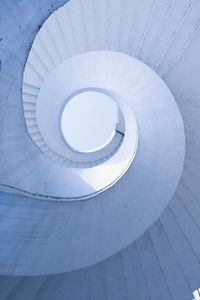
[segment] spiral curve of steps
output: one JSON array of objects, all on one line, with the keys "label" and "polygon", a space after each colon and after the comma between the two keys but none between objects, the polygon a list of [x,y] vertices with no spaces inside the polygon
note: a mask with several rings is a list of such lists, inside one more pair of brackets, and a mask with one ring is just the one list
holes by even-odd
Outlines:
[{"label": "spiral curve of steps", "polygon": [[[15,272],[0,277],[0,299],[84,299],[152,299],[179,299],[188,300],[193,298],[192,292],[200,287],[200,249],[199,230],[200,226],[199,147],[199,138],[200,114],[199,103],[200,89],[198,79],[200,75],[200,2],[195,0],[127,1],[70,0],[69,5],[66,32],[67,37],[72,39],[67,45],[69,56],[91,50],[112,50],[122,52],[137,58],[151,67],[166,83],[174,95],[183,118],[186,137],[186,151],[184,167],[178,187],[170,203],[156,222],[140,237],[128,247],[104,261],[89,267],[72,272],[42,276],[12,276]],[[22,191],[18,192],[8,184],[13,174],[17,174],[18,181],[22,180],[21,166],[26,166],[27,172],[36,173],[34,185],[41,181],[41,176],[33,163],[37,161],[40,165],[45,164],[44,154],[40,153],[27,134],[23,115],[21,89],[24,65],[34,38],[39,29],[47,17],[67,1],[15,1],[10,0],[0,2],[1,11],[2,37],[0,44],[1,69],[0,74],[2,86],[1,91],[1,131],[0,182],[4,182],[1,186],[0,204],[1,208],[0,263],[0,270],[3,270],[7,255],[3,244],[16,234],[17,227],[13,228],[11,224],[21,224],[17,219],[26,218],[26,215],[18,214],[24,208],[30,212],[35,209],[37,205],[32,194],[26,195]],[[42,210],[38,219],[34,220],[36,229],[47,215],[48,206],[42,201]],[[21,239],[21,248],[15,250],[21,255],[27,255]],[[24,235],[31,239],[31,228],[24,228]],[[45,243],[45,235],[54,228],[50,227],[41,236],[41,243]],[[59,210],[59,202],[51,204],[54,210]],[[35,96],[38,89],[32,88],[32,92]],[[93,20],[93,24],[88,24],[86,20]],[[99,22],[102,26],[94,26]],[[24,172],[23,180],[27,179]]]}]

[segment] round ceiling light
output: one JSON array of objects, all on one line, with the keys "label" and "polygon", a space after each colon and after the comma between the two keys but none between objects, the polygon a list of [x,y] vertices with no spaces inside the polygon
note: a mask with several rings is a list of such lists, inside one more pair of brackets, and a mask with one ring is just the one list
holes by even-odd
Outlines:
[{"label": "round ceiling light", "polygon": [[89,153],[97,151],[102,149],[110,143],[113,138],[115,134],[118,121],[118,107],[116,103],[112,99],[112,98],[105,94],[100,92],[88,90],[77,94],[70,99],[65,106],[62,113],[61,120],[61,130],[64,138],[68,145],[75,151],[85,153]]}]

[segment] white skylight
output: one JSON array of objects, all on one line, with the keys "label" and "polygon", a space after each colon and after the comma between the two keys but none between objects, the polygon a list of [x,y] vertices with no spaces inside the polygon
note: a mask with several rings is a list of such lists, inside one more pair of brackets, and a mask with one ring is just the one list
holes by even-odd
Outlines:
[{"label": "white skylight", "polygon": [[110,142],[113,137],[115,133],[116,125],[118,121],[118,108],[116,103],[107,95],[103,93],[94,91],[85,91],[76,95],[68,102],[64,108],[61,118],[61,128],[64,138],[70,147],[76,151],[81,152],[91,152],[99,150],[106,146]]}]

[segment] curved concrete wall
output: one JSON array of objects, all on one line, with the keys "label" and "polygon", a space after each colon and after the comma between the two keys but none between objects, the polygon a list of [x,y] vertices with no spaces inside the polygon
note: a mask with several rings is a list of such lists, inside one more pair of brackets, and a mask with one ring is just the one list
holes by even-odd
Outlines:
[{"label": "curved concrete wall", "polygon": [[[65,298],[76,299],[152,299],[180,299],[187,300],[192,299],[192,291],[200,287],[200,262],[199,219],[200,211],[199,200],[200,196],[199,179],[199,125],[200,120],[199,101],[200,92],[198,83],[199,71],[200,36],[199,31],[199,1],[144,1],[131,1],[136,17],[130,20],[126,15],[126,5],[122,11],[126,20],[120,40],[126,41],[130,46],[129,52],[146,62],[162,76],[174,94],[183,116],[186,134],[186,155],[183,173],[175,195],[170,204],[161,217],[146,233],[128,248],[124,250],[100,264],[76,272],[51,276],[35,277],[1,277],[0,284],[0,291],[1,299],[20,299],[24,297],[30,299],[61,299]],[[26,134],[21,111],[21,83],[23,67],[28,52],[27,41],[30,46],[39,24],[47,17],[49,8],[52,12],[55,8],[45,1],[36,2],[18,1],[8,1],[1,4],[3,31],[1,43],[1,81],[3,85],[1,92],[1,113],[17,111],[8,119],[1,118],[1,170],[7,170],[7,176],[16,170],[7,169],[8,162],[6,152],[16,162],[15,169],[25,163],[27,167],[31,166],[31,156],[39,155],[36,148],[27,146],[30,141]],[[6,222],[6,215],[12,212],[12,206],[8,198],[13,197],[18,201],[16,196],[8,196],[2,193],[1,200],[2,213],[1,222]],[[7,137],[12,134],[14,129],[18,131],[19,145],[7,144]],[[105,44],[102,38],[103,27],[98,29],[98,39],[100,47],[104,48]],[[94,11],[105,11],[104,1],[98,1]],[[121,11],[120,7],[113,3],[110,17],[114,16],[115,9]],[[119,37],[115,34],[111,44],[119,45]],[[24,148],[24,158],[18,157],[18,151],[20,147]],[[137,28],[131,36],[131,43],[128,38],[128,31]],[[63,4],[55,0],[51,5],[58,5]],[[89,13],[87,6],[83,6],[85,14]],[[9,231],[13,233],[15,229],[11,226]],[[3,248],[4,240],[1,238],[0,242]]]}]

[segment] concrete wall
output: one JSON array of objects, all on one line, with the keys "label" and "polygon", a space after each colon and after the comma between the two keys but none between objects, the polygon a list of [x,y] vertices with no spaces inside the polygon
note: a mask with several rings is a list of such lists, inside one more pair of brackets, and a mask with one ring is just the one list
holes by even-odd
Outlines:
[{"label": "concrete wall", "polygon": [[[172,1],[131,1],[135,18],[129,16],[126,5],[122,5],[122,9],[113,2],[112,8],[107,15],[112,19],[114,9],[124,14],[118,19],[123,25],[120,38],[116,31],[110,44],[115,48],[136,56],[156,70],[160,76],[164,78],[176,98],[178,104],[183,116],[186,134],[186,156],[183,174],[177,190],[170,204],[157,222],[141,237],[129,247],[104,262],[85,269],[70,273],[50,276],[36,277],[1,277],[0,284],[0,299],[66,299],[154,299],[180,299],[187,300],[192,299],[192,292],[200,287],[200,249],[199,230],[200,226],[199,149],[199,113],[199,55],[200,36],[199,31],[199,1],[176,0]],[[1,2],[1,34],[3,38],[0,43],[1,75],[1,113],[4,114],[15,109],[17,113],[6,119],[1,118],[1,172],[7,169],[6,157],[13,157],[16,168],[8,170],[8,175],[16,170],[21,164],[25,164],[28,170],[33,156],[39,155],[26,134],[21,107],[21,90],[23,65],[33,38],[38,28],[49,13],[62,4],[59,0],[51,3],[44,1],[14,1]],[[1,204],[5,209],[0,221],[6,226],[6,213],[10,214],[10,195],[1,194]],[[97,32],[99,48],[104,49],[106,44],[102,30],[108,30],[104,21],[104,26],[98,28]],[[7,143],[9,137],[13,132],[19,136],[19,144],[13,145]],[[106,11],[107,5],[103,6],[104,1],[96,1],[95,12]],[[20,150],[24,149],[24,158],[18,156]],[[29,198],[22,200],[15,196],[11,196],[21,203]],[[10,226],[11,233],[16,230]],[[4,238],[0,242],[3,248]],[[83,6],[87,15],[87,7]],[[98,13],[97,18],[104,14]],[[110,23],[109,30],[113,28]]]}]

